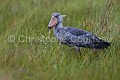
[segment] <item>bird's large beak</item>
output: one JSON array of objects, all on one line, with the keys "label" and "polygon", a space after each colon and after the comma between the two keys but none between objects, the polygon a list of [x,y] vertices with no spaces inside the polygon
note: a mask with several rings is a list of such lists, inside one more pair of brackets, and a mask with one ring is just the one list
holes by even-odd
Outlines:
[{"label": "bird's large beak", "polygon": [[57,18],[53,16],[52,16],[50,21],[48,25],[48,29],[50,29],[56,25],[57,23]]}]

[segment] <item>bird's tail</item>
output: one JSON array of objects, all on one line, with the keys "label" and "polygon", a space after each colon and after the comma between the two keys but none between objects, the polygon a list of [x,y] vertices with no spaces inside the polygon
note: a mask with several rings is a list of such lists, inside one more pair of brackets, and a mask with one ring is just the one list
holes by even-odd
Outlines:
[{"label": "bird's tail", "polygon": [[110,42],[102,41],[103,42],[99,42],[95,43],[94,48],[99,49],[109,48],[108,47],[112,44]]}]

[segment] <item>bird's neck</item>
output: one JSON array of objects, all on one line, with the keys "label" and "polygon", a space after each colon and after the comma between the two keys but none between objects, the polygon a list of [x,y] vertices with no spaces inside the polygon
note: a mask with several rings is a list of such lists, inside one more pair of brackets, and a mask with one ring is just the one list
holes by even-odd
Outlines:
[{"label": "bird's neck", "polygon": [[56,28],[62,28],[63,27],[62,22],[58,22],[55,27]]},{"label": "bird's neck", "polygon": [[57,23],[57,24],[54,28],[54,33],[56,36],[56,32],[57,34],[62,27],[63,27],[62,22],[61,22]]},{"label": "bird's neck", "polygon": [[58,22],[54,28],[55,31],[57,31],[61,28],[63,27],[62,22],[59,22],[59,24]]}]

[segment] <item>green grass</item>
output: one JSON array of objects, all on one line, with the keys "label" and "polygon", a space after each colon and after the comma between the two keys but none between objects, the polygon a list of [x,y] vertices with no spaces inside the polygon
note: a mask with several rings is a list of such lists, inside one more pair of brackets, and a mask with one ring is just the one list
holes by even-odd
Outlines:
[{"label": "green grass", "polygon": [[[120,1],[118,0],[113,0],[111,5],[107,7],[107,0],[1,0],[0,3],[0,45],[1,43],[0,50],[0,80],[119,80],[120,78]],[[75,50],[63,45],[60,45],[56,42],[39,42],[39,43],[33,40],[30,42],[26,40],[29,40],[25,38],[27,37],[22,37],[21,40],[25,40],[27,41],[21,42],[19,40],[19,36],[24,36],[33,37],[37,38],[38,36],[41,37],[41,36],[48,37],[48,30],[47,26],[50,19],[52,13],[54,13],[55,12],[59,12],[59,13],[67,15],[64,19],[63,24],[67,26],[71,26],[83,29],[92,32],[102,38],[106,40],[111,42],[111,47],[102,51],[99,51],[95,52],[90,49],[81,49],[81,55],[77,54],[76,54]],[[10,35],[14,35],[15,37],[15,41],[13,42],[9,42],[8,39]],[[53,33],[51,33],[50,37],[54,37]]]}]

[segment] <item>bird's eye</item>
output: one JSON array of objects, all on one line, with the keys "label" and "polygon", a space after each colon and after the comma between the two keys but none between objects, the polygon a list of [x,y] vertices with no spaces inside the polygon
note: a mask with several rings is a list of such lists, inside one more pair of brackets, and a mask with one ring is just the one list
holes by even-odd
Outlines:
[{"label": "bird's eye", "polygon": [[54,16],[57,18],[58,18],[58,15]]}]

